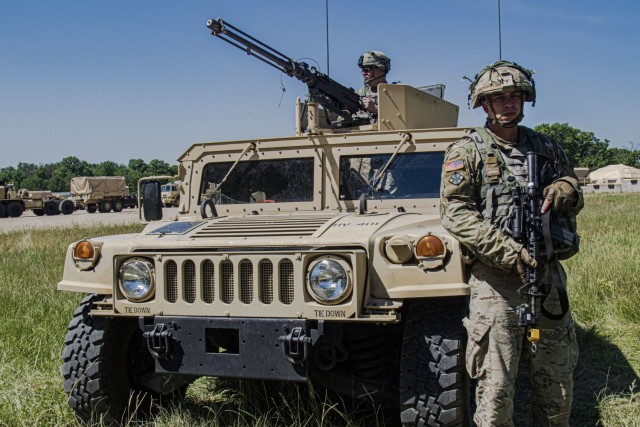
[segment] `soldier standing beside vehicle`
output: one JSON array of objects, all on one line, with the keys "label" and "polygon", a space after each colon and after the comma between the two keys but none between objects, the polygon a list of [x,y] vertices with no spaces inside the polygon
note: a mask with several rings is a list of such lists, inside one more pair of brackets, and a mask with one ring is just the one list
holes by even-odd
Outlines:
[{"label": "soldier standing beside vehicle", "polygon": [[[536,94],[532,72],[514,63],[500,61],[482,69],[470,86],[470,104],[472,108],[482,107],[487,116],[485,127],[471,130],[468,136],[450,146],[446,151],[441,180],[441,214],[443,225],[470,253],[471,262],[469,316],[463,320],[468,333],[466,362],[469,375],[477,380],[475,421],[478,426],[513,426],[513,398],[519,362],[527,365],[533,390],[533,425],[568,426],[573,394],[573,373],[578,355],[574,323],[567,304],[563,318],[554,320],[543,315],[539,316],[540,341],[535,346],[527,338],[528,330],[518,323],[516,307],[527,300],[518,291],[522,287],[526,269],[536,268],[536,262],[522,244],[513,238],[511,229],[515,200],[512,192],[515,187],[526,188],[528,181],[527,152],[538,152],[539,188],[544,188],[542,210],[574,220],[583,205],[583,197],[570,161],[558,143],[550,138],[518,124],[523,118],[524,101],[535,103]],[[539,269],[542,283],[551,290],[542,307],[556,313],[562,304],[559,288],[555,288],[548,261],[541,257]],[[577,252],[577,244],[567,253],[557,255],[557,259],[564,259]],[[564,284],[566,276],[558,262],[559,272]]]},{"label": "soldier standing beside vehicle", "polygon": [[377,91],[379,83],[387,83],[386,77],[390,69],[390,58],[384,52],[378,51],[368,51],[361,55],[358,60],[358,65],[361,70],[364,80],[364,86],[357,91],[361,98],[363,110],[370,114],[372,121],[376,121],[378,109],[377,106],[378,91]]}]

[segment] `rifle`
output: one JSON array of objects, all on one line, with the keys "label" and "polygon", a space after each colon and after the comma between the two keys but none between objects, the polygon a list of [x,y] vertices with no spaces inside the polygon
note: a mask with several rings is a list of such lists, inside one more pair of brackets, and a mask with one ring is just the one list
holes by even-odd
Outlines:
[{"label": "rifle", "polygon": [[292,59],[274,49],[219,18],[216,20],[210,18],[207,22],[207,26],[214,35],[277,69],[291,77],[297,78],[308,86],[310,101],[318,103],[328,110],[342,117],[350,124],[369,123],[369,118],[351,117],[361,109],[360,97],[353,88],[346,87],[304,62],[299,62]]},{"label": "rifle", "polygon": [[[528,178],[527,187],[524,193],[520,187],[511,191],[514,201],[514,208],[512,216],[512,237],[517,241],[522,243],[531,256],[536,262],[536,268],[525,266],[525,284],[518,289],[518,293],[530,296],[530,304],[525,303],[517,306],[516,311],[518,322],[520,326],[529,328],[527,338],[532,344],[532,351],[537,352],[537,344],[540,339],[539,320],[537,313],[538,301],[541,313],[546,317],[556,321],[562,319],[568,310],[569,303],[562,277],[559,271],[558,261],[553,248],[553,240],[565,244],[572,244],[576,234],[551,224],[551,210],[542,215],[541,210],[544,199],[541,193],[538,178],[538,154],[534,152],[527,152]],[[550,290],[545,287],[541,282],[542,258],[540,249],[544,242],[547,263],[551,274],[552,282],[557,288],[561,310],[559,314],[551,313],[544,308],[543,304]]]},{"label": "rifle", "polygon": [[516,313],[519,325],[529,328],[527,339],[532,343],[532,349],[535,353],[540,336],[538,327],[539,321],[536,308],[538,300],[542,300],[547,295],[540,283],[541,255],[540,248],[543,241],[542,218],[541,210],[543,199],[539,188],[538,175],[537,152],[527,152],[528,178],[526,193],[520,188],[512,189],[512,195],[515,203],[512,220],[512,235],[515,240],[524,244],[525,248],[536,262],[537,267],[533,268],[525,266],[525,284],[518,289],[518,293],[530,296],[530,303],[517,306]]}]

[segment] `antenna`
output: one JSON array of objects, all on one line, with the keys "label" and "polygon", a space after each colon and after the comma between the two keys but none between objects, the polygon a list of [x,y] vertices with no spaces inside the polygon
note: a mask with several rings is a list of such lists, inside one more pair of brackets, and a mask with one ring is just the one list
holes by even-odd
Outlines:
[{"label": "antenna", "polygon": [[502,55],[501,36],[501,2],[502,1],[498,0],[498,26],[499,46],[499,60],[502,60]]},{"label": "antenna", "polygon": [[329,26],[328,5],[328,0],[325,0],[325,9],[326,31],[326,52],[327,72],[327,76],[331,75],[330,74],[329,61]]}]

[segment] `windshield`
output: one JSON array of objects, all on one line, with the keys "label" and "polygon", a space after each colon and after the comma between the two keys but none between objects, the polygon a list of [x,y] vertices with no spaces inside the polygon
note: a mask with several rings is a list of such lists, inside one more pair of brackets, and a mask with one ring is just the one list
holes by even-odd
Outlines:
[{"label": "windshield", "polygon": [[314,167],[313,158],[249,161],[239,162],[220,189],[219,184],[232,166],[234,162],[210,163],[205,167],[200,194],[201,199],[213,197],[214,204],[262,203],[305,202],[313,201],[313,175]]},{"label": "windshield", "polygon": [[444,152],[430,152],[428,153],[408,153],[398,154],[382,176],[378,176],[381,170],[392,155],[388,154],[361,156],[344,156],[340,158],[340,200],[355,200],[365,193],[369,198],[386,199],[400,199],[439,198],[441,172],[444,156]]}]

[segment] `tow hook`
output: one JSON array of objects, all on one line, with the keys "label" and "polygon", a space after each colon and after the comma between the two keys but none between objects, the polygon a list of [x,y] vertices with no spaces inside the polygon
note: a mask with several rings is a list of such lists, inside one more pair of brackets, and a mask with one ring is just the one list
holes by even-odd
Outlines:
[{"label": "tow hook", "polygon": [[[295,364],[303,364],[307,359],[310,348],[312,342],[312,338],[305,335],[304,329],[300,327],[295,327],[286,335],[278,337],[278,342],[283,343],[282,349],[285,356],[290,363]],[[289,331],[288,327],[283,327],[285,332]]]},{"label": "tow hook", "polygon": [[154,358],[163,359],[170,355],[172,334],[165,324],[160,323],[155,325],[154,329],[143,333],[143,337],[146,338],[148,350]]}]

